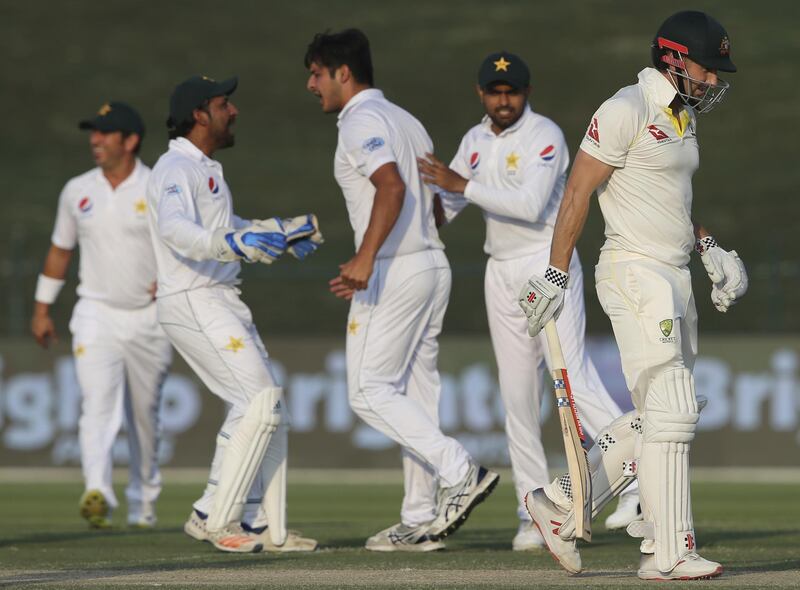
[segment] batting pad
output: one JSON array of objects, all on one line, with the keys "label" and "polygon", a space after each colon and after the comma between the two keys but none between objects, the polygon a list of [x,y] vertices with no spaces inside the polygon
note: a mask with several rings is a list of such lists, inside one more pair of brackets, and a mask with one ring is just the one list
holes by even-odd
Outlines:
[{"label": "batting pad", "polygon": [[[635,410],[617,418],[599,433],[593,446],[588,453],[588,459],[592,480],[592,519],[596,516],[611,500],[633,482],[637,473],[637,461],[635,457],[636,439],[642,432],[642,420]],[[559,504],[564,505],[563,500],[569,499],[570,514],[559,530],[559,535],[562,539],[569,540],[575,538],[574,514],[571,510],[571,487],[568,483],[569,475],[557,477],[549,487],[548,494],[558,495],[559,490],[565,498],[559,498]]]},{"label": "batting pad", "polygon": [[675,368],[660,373],[652,382],[646,397],[643,426],[643,440],[639,466],[640,493],[651,515],[655,540],[655,556],[658,569],[663,572],[670,572],[683,556],[695,549],[695,541],[691,508],[688,459],[690,444],[694,437],[699,414],[695,396],[693,378],[688,368]]},{"label": "batting pad", "polygon": [[262,500],[261,507],[266,516],[270,537],[273,544],[277,546],[283,545],[286,541],[287,536],[286,519],[286,484],[288,441],[288,428],[285,424],[281,424],[274,433],[267,448],[262,464],[262,477],[266,486],[266,490]]},{"label": "batting pad", "polygon": [[212,511],[207,522],[207,528],[210,533],[218,532],[232,522],[240,520],[248,492],[262,463],[263,458],[271,437],[281,421],[282,388],[266,388],[258,393],[252,398],[239,423],[229,440],[222,463]]}]

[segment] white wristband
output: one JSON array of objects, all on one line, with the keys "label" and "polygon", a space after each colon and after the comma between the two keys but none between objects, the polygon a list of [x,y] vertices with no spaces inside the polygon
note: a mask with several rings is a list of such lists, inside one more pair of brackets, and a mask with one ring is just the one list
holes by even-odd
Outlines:
[{"label": "white wristband", "polygon": [[57,298],[60,291],[65,283],[65,280],[49,277],[39,273],[35,295],[35,301],[41,303],[50,305],[54,303]]}]

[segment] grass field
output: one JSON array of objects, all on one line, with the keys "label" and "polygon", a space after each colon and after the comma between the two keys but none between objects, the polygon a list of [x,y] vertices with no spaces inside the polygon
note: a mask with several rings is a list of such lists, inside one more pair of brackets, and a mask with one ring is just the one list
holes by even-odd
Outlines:
[{"label": "grass field", "polygon": [[[75,508],[82,488],[74,474],[66,481],[46,481],[37,485],[20,481],[4,481],[0,488],[0,587],[187,588],[197,587],[278,588],[487,588],[614,587],[645,584],[635,578],[638,555],[636,541],[621,533],[608,533],[597,523],[594,543],[582,551],[585,573],[571,578],[557,567],[548,554],[511,552],[509,543],[515,531],[514,500],[509,476],[450,541],[446,551],[428,555],[372,554],[362,548],[366,537],[393,522],[398,510],[401,489],[395,477],[336,481],[316,476],[294,477],[289,490],[290,526],[318,539],[322,549],[310,555],[236,555],[219,553],[209,545],[193,541],[182,532],[182,524],[202,483],[168,476],[159,507],[159,525],[155,531],[117,529],[105,532],[87,531]],[[731,483],[705,479],[692,486],[700,551],[709,558],[723,562],[726,575],[708,585],[743,588],[796,588],[800,579],[800,509],[797,483]]]}]

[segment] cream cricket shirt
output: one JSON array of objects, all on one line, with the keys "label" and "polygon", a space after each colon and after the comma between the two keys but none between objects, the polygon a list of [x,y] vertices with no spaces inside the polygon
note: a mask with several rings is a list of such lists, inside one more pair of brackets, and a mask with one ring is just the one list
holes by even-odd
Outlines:
[{"label": "cream cricket shirt", "polygon": [[166,296],[182,291],[224,284],[238,284],[239,262],[219,262],[211,258],[211,238],[214,230],[225,227],[239,229],[250,224],[233,215],[231,193],[225,181],[221,164],[208,157],[186,138],[178,138],[169,142],[168,151],[160,157],[153,169],[147,191],[151,232],[158,270],[158,297]]},{"label": "cream cricket shirt", "polygon": [[99,301],[115,307],[132,309],[146,306],[152,302],[150,289],[156,277],[156,264],[148,231],[146,189],[150,169],[137,159],[132,174],[113,189],[100,168],[95,168],[67,182],[60,196],[52,243],[62,249],[71,250],[80,245],[79,282],[77,292],[80,297]]},{"label": "cream cricket shirt", "polygon": [[433,193],[420,177],[416,159],[433,150],[433,144],[422,124],[408,112],[388,101],[379,89],[367,89],[356,94],[338,115],[339,134],[334,163],[334,175],[344,195],[350,221],[355,234],[355,246],[358,251],[369,223],[376,190],[369,177],[385,163],[395,162],[406,186],[405,199],[398,219],[378,253],[377,258],[386,258],[432,249],[444,249],[438,235],[432,211]]},{"label": "cream cricket shirt", "polygon": [[683,267],[688,263],[694,240],[691,217],[692,191],[691,179],[699,164],[695,113],[685,106],[676,120],[668,106],[677,93],[669,81],[654,68],[646,68],[639,73],[638,84],[623,88],[601,106],[593,116],[580,148],[593,157],[616,168],[605,185],[598,189],[599,202],[606,224],[606,242],[601,250],[621,250],[644,255],[674,266]]},{"label": "cream cricket shirt", "polygon": [[550,247],[556,217],[563,194],[569,159],[568,151],[562,131],[553,121],[534,112],[526,105],[524,112],[517,122],[497,135],[491,130],[491,119],[487,116],[464,136],[450,167],[469,181],[463,195],[444,192],[442,202],[449,222],[469,202],[481,207],[486,223],[485,252],[496,259],[503,260],[529,255]]}]

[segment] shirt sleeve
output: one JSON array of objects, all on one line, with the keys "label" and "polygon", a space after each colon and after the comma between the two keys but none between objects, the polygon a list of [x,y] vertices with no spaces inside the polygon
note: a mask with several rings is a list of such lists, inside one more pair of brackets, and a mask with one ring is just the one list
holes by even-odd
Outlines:
[{"label": "shirt sleeve", "polygon": [[252,225],[252,220],[242,218],[235,214],[232,214],[232,220],[233,228],[237,230],[244,229]]},{"label": "shirt sleeve", "polygon": [[70,197],[70,185],[68,182],[60,193],[55,224],[51,239],[52,244],[59,248],[66,250],[72,250],[76,247],[78,237],[77,226],[77,222],[74,211],[72,209],[72,201]]},{"label": "shirt sleeve", "polygon": [[635,107],[627,99],[616,97],[608,100],[595,112],[579,148],[604,163],[617,168],[624,167],[628,152],[639,131],[638,117]]},{"label": "shirt sleeve", "polygon": [[158,193],[157,201],[158,229],[159,235],[168,246],[179,255],[197,261],[207,260],[213,258],[211,244],[213,232],[202,227],[198,222],[198,214],[192,194],[192,183],[184,170],[177,168],[168,172],[154,188]]},{"label": "shirt sleeve", "polygon": [[340,130],[340,140],[347,158],[360,174],[368,178],[379,168],[384,164],[397,161],[390,140],[389,131],[384,121],[377,116],[368,112],[356,111],[346,118]]},{"label": "shirt sleeve", "polygon": [[519,156],[519,161],[515,165],[519,166],[523,181],[517,189],[504,189],[492,187],[472,180],[466,186],[464,195],[468,201],[476,204],[489,213],[532,223],[538,221],[553,196],[555,186],[566,172],[569,162],[569,155],[563,133],[555,124],[546,127],[534,137],[530,148],[523,154]]}]

